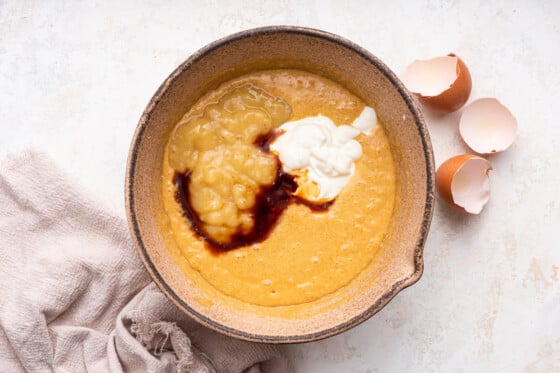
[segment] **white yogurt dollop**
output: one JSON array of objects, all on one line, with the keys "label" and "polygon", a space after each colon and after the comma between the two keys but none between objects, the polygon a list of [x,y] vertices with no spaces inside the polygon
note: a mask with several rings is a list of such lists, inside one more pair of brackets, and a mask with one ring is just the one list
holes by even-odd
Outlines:
[{"label": "white yogurt dollop", "polygon": [[277,154],[282,164],[283,171],[295,176],[298,187],[296,194],[307,200],[315,202],[326,202],[334,199],[348,182],[356,170],[354,163],[362,156],[362,148],[359,142],[354,139],[361,133],[370,134],[377,122],[376,114],[373,108],[367,106],[351,125],[343,125],[337,126],[330,118],[320,115],[312,117],[308,117],[295,121],[287,122],[278,128],[285,131],[270,145],[270,149]]}]

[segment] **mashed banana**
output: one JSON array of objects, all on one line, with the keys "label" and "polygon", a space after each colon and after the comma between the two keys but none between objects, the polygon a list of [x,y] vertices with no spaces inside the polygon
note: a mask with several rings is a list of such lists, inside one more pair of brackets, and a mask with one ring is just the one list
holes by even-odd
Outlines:
[{"label": "mashed banana", "polygon": [[251,208],[255,205],[255,197],[261,190],[263,186],[269,186],[274,182],[277,172],[277,161],[275,157],[262,151],[253,144],[257,138],[269,132],[287,120],[291,114],[290,107],[282,100],[251,84],[246,84],[232,90],[222,97],[217,103],[206,106],[202,115],[186,118],[180,121],[171,137],[169,144],[169,165],[180,173],[189,172],[188,195],[195,197],[190,199],[192,207],[200,220],[203,233],[218,244],[227,245],[235,234],[248,234],[254,226]]}]

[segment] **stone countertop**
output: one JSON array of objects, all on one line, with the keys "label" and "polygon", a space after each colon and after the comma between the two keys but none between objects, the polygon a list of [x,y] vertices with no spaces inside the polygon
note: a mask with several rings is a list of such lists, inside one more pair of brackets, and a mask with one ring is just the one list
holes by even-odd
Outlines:
[{"label": "stone countertop", "polygon": [[[417,284],[403,291],[377,315],[348,332],[322,341],[287,347],[298,372],[470,372],[503,371],[547,372],[560,371],[560,128],[560,1],[454,1],[432,0],[400,2],[378,1],[255,1],[249,8],[244,1],[170,1],[162,3],[129,1],[111,2],[34,1],[0,0],[0,157],[31,146],[44,150],[111,208],[124,217],[123,182],[129,143],[145,105],[167,75],[194,51],[217,38],[248,28],[274,24],[302,25],[321,29],[349,38],[377,55],[399,75],[410,61],[455,52],[469,65],[473,80],[473,91],[469,101],[482,97],[497,97],[517,116],[520,128],[518,140],[506,152],[489,157],[495,170],[491,173],[492,198],[479,216],[469,216],[452,211],[438,202],[425,250],[425,273]],[[426,115],[434,147],[436,166],[452,155],[468,152],[457,132],[459,112],[443,116]]]}]

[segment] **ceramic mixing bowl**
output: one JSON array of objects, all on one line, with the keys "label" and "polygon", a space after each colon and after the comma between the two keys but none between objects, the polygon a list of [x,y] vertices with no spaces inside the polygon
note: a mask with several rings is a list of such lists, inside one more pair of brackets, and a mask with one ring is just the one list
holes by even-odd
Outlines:
[{"label": "ceramic mixing bowl", "polygon": [[[134,243],[147,270],[157,285],[178,308],[199,322],[217,331],[246,340],[276,343],[304,342],[324,338],[344,331],[366,320],[380,310],[399,292],[417,281],[423,272],[423,248],[431,221],[434,201],[434,160],[428,132],[421,114],[410,94],[391,70],[370,52],[343,38],[326,32],[305,28],[286,26],[275,26],[244,31],[216,41],[196,52],[176,69],[163,83],[154,95],[141,118],[133,138],[126,171],[126,203],[128,219]],[[189,108],[206,92],[228,79],[252,71],[272,68],[291,68],[307,70],[339,82],[369,105],[373,103],[390,142],[397,169],[397,201],[390,228],[380,253],[352,282],[328,297],[297,306],[267,307],[228,301],[227,296],[205,294],[196,275],[189,276],[177,266],[163,240],[157,217],[163,213],[159,192],[162,160],[166,143],[174,126]]]}]

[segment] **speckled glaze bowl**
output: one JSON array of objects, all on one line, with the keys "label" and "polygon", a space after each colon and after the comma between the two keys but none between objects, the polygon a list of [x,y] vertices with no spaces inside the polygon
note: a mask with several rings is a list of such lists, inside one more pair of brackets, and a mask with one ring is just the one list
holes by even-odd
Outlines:
[{"label": "speckled glaze bowl", "polygon": [[[141,118],[133,138],[127,165],[125,190],[128,221],[137,250],[146,268],[155,282],[174,304],[191,317],[210,328],[234,337],[258,342],[287,343],[312,341],[337,334],[361,323],[379,311],[400,291],[416,282],[423,272],[423,247],[430,226],[434,201],[434,165],[432,149],[427,129],[421,114],[410,94],[399,80],[378,58],[352,42],[330,33],[301,27],[275,26],[244,31],[219,40],[199,50],[183,63],[166,79],[150,101]],[[170,133],[179,119],[202,94],[226,80],[250,71],[265,68],[298,68],[321,74],[341,83],[369,105],[373,103],[390,141],[398,172],[398,198],[390,230],[380,252],[368,267],[348,285],[323,299],[301,305],[285,307],[268,307],[228,302],[226,295],[216,295],[209,301],[196,281],[188,276],[176,265],[163,241],[157,217],[162,211],[159,190],[163,152]]]}]

